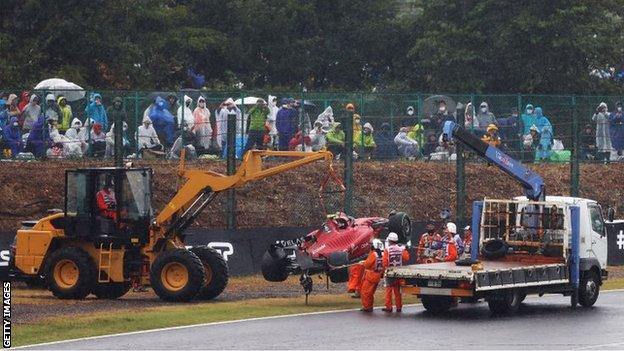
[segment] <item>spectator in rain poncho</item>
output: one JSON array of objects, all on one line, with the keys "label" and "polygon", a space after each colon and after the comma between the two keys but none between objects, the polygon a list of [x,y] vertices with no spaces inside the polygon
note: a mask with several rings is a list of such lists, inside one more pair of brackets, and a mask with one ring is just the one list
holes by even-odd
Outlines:
[{"label": "spectator in rain poncho", "polygon": [[441,133],[445,122],[448,121],[456,121],[453,115],[449,113],[446,103],[443,99],[439,103],[438,109],[435,113],[430,116],[430,124],[431,122],[430,128],[435,130],[437,133]]},{"label": "spectator in rain poncho", "polygon": [[553,129],[551,124],[548,118],[543,115],[541,107],[536,107],[535,110],[536,123],[535,124],[537,128],[540,133],[540,142],[539,147],[537,153],[537,158],[540,160],[547,160],[550,158],[553,141]]},{"label": "spectator in rain poncho", "polygon": [[31,94],[29,103],[23,110],[22,115],[23,127],[23,131],[26,132],[30,131],[35,123],[36,123],[41,113],[41,107],[39,104],[39,97],[35,94]]},{"label": "spectator in rain poncho", "polygon": [[123,105],[123,99],[118,96],[113,99],[113,104],[107,108],[106,112],[108,120],[109,120],[111,125],[115,123],[116,120],[124,121],[128,121],[128,116],[125,109]]},{"label": "spectator in rain poncho", "polygon": [[53,94],[48,94],[46,97],[46,108],[45,112],[46,120],[56,120],[58,123],[62,117],[61,112],[60,110]]},{"label": "spectator in rain poncho", "polygon": [[607,111],[607,104],[603,102],[599,104],[596,113],[592,116],[592,121],[596,123],[596,142],[597,152],[596,156],[597,160],[604,160],[608,162],[610,159],[610,154],[612,147],[611,142],[611,138],[609,128],[609,115]]},{"label": "spectator in rain poncho", "polygon": [[161,151],[163,148],[156,131],[152,125],[152,120],[148,117],[143,117],[142,125],[138,127],[137,134],[137,138],[140,150],[147,149],[156,150]]},{"label": "spectator in rain poncho", "polygon": [[371,124],[367,122],[364,125],[361,130],[354,135],[354,147],[360,155],[364,158],[370,159],[372,154],[377,147],[374,137],[373,133],[374,129]]},{"label": "spectator in rain poncho", "polygon": [[236,128],[235,132],[236,140],[235,147],[236,145],[236,154],[239,158],[242,154],[243,142],[245,139],[243,136],[243,118],[240,109],[237,107],[232,98],[228,98],[219,107],[216,118],[218,131],[217,137],[217,141],[223,152],[223,157],[225,157],[226,151],[228,117],[229,114],[234,114],[236,117]]},{"label": "spectator in rain poncho", "polygon": [[13,94],[10,94],[6,102],[6,104],[8,111],[9,118],[12,117],[18,117],[22,114],[18,107],[18,99],[17,95]]},{"label": "spectator in rain poncho", "polygon": [[[206,99],[201,95],[198,99],[197,106],[193,112],[194,125],[192,129],[195,134],[197,138],[198,149],[198,155],[205,152],[212,147],[213,143],[212,139],[213,133],[212,127],[210,122],[210,118],[211,114],[209,110],[206,105]],[[203,150],[199,150],[200,148]]]},{"label": "spectator in rain poncho", "polygon": [[334,122],[333,111],[332,107],[328,106],[323,112],[319,114],[316,121],[320,122],[322,127],[328,129],[332,126]]},{"label": "spectator in rain poncho", "polygon": [[267,118],[267,124],[269,128],[269,132],[270,140],[269,147],[274,148],[277,143],[277,138],[278,132],[276,126],[276,122],[277,114],[279,109],[277,106],[277,97],[270,95],[268,97],[268,102],[269,114]]},{"label": "spectator in rain poncho", "polygon": [[85,113],[87,117],[94,121],[95,123],[99,123],[104,130],[108,130],[108,126],[109,126],[107,113],[105,108],[102,103],[102,96],[98,93],[93,93],[91,97],[92,101],[89,103],[85,109]]},{"label": "spectator in rain poncho", "polygon": [[264,144],[264,137],[266,122],[268,118],[269,110],[267,104],[264,100],[259,98],[256,103],[249,111],[247,122],[248,139],[244,149],[244,153],[254,147],[261,150],[265,149]]},{"label": "spectator in rain poncho", "polygon": [[475,113],[474,108],[471,102],[467,102],[464,112],[464,125],[465,129],[470,130],[474,129],[474,122],[475,124],[474,117]]},{"label": "spectator in rain poncho", "polygon": [[174,117],[167,109],[167,103],[162,97],[156,97],[154,107],[151,109],[149,117],[158,136],[159,140],[167,145],[167,146],[172,145],[175,140],[175,130],[174,126],[175,122]]},{"label": "spectator in rain poncho", "polygon": [[311,145],[312,151],[318,151],[326,147],[326,135],[329,130],[322,127],[322,123],[318,120],[314,122],[314,127],[311,131],[309,136],[311,141]]},{"label": "spectator in rain poncho", "polygon": [[276,126],[278,131],[279,143],[279,150],[288,150],[288,146],[289,142],[292,138],[296,131],[297,119],[297,112],[291,107],[295,100],[289,99],[282,99],[282,108],[278,111],[276,119]]},{"label": "spectator in rain poncho", "polygon": [[23,149],[23,143],[18,118],[16,117],[11,117],[8,125],[2,126],[2,139],[6,148],[11,150],[11,157],[13,158],[19,154]]},{"label": "spectator in rain poncho", "polygon": [[82,150],[80,145],[74,142],[69,138],[67,136],[60,134],[58,127],[60,125],[54,120],[50,120],[49,134],[52,142],[52,147],[47,150],[47,156],[67,157],[71,157],[75,158],[82,157]]},{"label": "spectator in rain poncho", "polygon": [[20,93],[19,102],[17,106],[19,111],[22,112],[23,112],[25,108],[28,104],[30,100],[30,93],[27,91],[23,91]]},{"label": "spectator in rain poncho", "polygon": [[424,135],[425,129],[422,124],[418,123],[416,123],[410,130],[407,135],[409,138],[418,142],[419,147],[422,147],[425,143],[425,137]]},{"label": "spectator in rain poncho", "polygon": [[88,149],[88,145],[87,140],[88,139],[87,132],[87,128],[84,128],[82,122],[78,118],[74,118],[71,123],[71,127],[66,131],[65,135],[70,141],[70,142],[75,144],[79,146],[84,155]]},{"label": "spectator in rain poncho", "polygon": [[483,101],[480,105],[479,109],[475,117],[474,122],[475,133],[479,135],[485,134],[489,125],[496,123],[496,120],[494,114],[490,112],[487,102]]},{"label": "spectator in rain poncho", "polygon": [[609,117],[609,122],[610,134],[612,146],[617,152],[618,156],[622,156],[624,148],[624,114],[621,102],[617,102],[616,107],[616,111],[612,112]]},{"label": "spectator in rain poncho", "polygon": [[534,111],[534,106],[531,104],[527,104],[525,108],[525,112],[521,115],[521,122],[523,127],[522,132],[523,136],[531,135],[530,134],[530,130],[531,126],[536,125],[536,117]]},{"label": "spectator in rain poncho", "polygon": [[423,149],[423,155],[426,157],[430,157],[430,155],[436,151],[439,145],[438,138],[437,138],[435,133],[431,132],[427,134],[425,144],[422,149]]},{"label": "spectator in rain poncho", "polygon": [[[112,123],[110,131],[106,135],[106,142],[105,157],[112,157],[116,151],[115,144],[115,123]],[[122,129],[122,151],[124,157],[132,153],[132,147],[131,149],[130,139],[127,132],[128,130],[128,126],[126,122],[123,122]]]},{"label": "spectator in rain poncho", "polygon": [[419,146],[417,141],[410,138],[407,135],[409,131],[409,127],[401,127],[399,133],[395,136],[394,141],[400,155],[409,159],[414,159],[420,156]]},{"label": "spectator in rain poncho", "polygon": [[335,122],[333,127],[326,135],[326,141],[327,149],[335,155],[336,159],[339,159],[341,154],[345,151],[345,134],[342,128],[340,123]]},{"label": "spectator in rain poncho", "polygon": [[193,99],[186,95],[184,95],[184,105],[178,107],[177,112],[177,125],[182,126],[184,122],[188,128],[193,129],[195,123],[194,118],[193,112],[190,107],[193,101]]},{"label": "spectator in rain poncho", "polygon": [[103,131],[102,125],[98,122],[94,122],[92,128],[90,132],[90,137],[89,141],[91,145],[90,146],[92,156],[97,158],[105,156],[106,146],[106,135]]},{"label": "spectator in rain poncho", "polygon": [[26,147],[26,151],[31,152],[38,158],[46,156],[46,150],[50,142],[48,130],[45,124],[45,115],[40,115],[37,120],[33,125],[28,135]]},{"label": "spectator in rain poncho", "polygon": [[397,157],[397,148],[394,142],[394,138],[391,132],[391,128],[390,123],[384,122],[377,131],[374,131],[374,136],[377,146],[374,155],[375,159],[392,159]]},{"label": "spectator in rain poncho", "polygon": [[73,119],[73,115],[71,107],[67,102],[66,98],[63,96],[59,96],[57,100],[60,112],[61,119],[59,123],[59,127],[60,131],[65,132],[70,128],[70,123]]}]

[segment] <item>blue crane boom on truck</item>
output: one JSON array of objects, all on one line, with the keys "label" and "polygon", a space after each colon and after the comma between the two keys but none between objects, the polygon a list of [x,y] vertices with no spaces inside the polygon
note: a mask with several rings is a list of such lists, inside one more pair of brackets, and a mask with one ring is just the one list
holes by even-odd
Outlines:
[{"label": "blue crane boom on truck", "polygon": [[485,299],[493,313],[513,313],[528,294],[558,293],[571,297],[571,305],[575,308],[578,303],[584,306],[592,306],[597,300],[601,284],[608,276],[606,269],[607,253],[607,243],[605,226],[600,205],[594,200],[573,197],[547,196],[543,179],[536,173],[494,146],[490,145],[451,121],[446,121],[443,131],[443,138],[456,140],[463,143],[489,162],[495,165],[520,183],[524,189],[525,196],[517,196],[510,200],[488,199],[474,202],[472,208],[473,241],[469,260],[423,264],[389,268],[385,275],[389,279],[405,279],[404,292],[419,295],[425,308],[432,313],[439,313],[447,310],[460,301],[471,301]]}]

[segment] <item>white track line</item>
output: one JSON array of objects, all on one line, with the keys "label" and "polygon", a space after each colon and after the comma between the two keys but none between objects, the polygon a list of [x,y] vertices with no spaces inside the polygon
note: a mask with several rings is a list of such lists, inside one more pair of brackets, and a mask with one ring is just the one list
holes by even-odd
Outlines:
[{"label": "white track line", "polygon": [[[284,318],[306,316],[327,314],[334,313],[342,313],[346,312],[359,311],[359,308],[352,308],[354,309],[336,310],[324,311],[301,313],[285,315],[263,317],[259,317],[229,321],[213,322],[188,325],[182,326],[168,327],[153,329],[129,332],[118,333],[87,337],[41,343],[26,345],[13,348],[14,349],[21,349],[29,347],[38,347],[66,343],[106,338],[155,332],[185,329],[189,328],[229,324]],[[601,290],[601,293],[624,292],[624,289]],[[601,346],[616,346],[623,343],[591,346],[585,348],[595,348]],[[409,307],[421,305],[420,303],[416,304],[412,304],[404,305],[404,307]],[[374,309],[380,309],[384,307],[377,307]],[[537,298],[537,296],[528,296],[533,297]],[[554,295],[549,297],[555,297]]]}]

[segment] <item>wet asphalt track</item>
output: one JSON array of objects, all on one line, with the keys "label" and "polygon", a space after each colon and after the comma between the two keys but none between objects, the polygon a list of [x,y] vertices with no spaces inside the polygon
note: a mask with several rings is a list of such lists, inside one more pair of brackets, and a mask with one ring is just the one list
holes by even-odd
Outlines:
[{"label": "wet asphalt track", "polygon": [[371,314],[353,311],[309,315],[199,326],[160,331],[114,336],[44,345],[36,348],[43,349],[134,349],[161,349],[165,350],[184,349],[624,349],[624,291],[601,292],[599,300],[593,308],[570,310],[568,298],[559,296],[527,297],[518,314],[512,317],[492,317],[485,303],[470,305],[464,304],[442,316],[431,316],[419,305],[405,308],[402,314],[388,314],[378,310]]}]

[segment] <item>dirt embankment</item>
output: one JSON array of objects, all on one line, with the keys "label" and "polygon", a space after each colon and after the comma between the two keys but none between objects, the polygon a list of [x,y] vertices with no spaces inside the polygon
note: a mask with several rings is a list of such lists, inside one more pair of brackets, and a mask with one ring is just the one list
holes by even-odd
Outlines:
[{"label": "dirt embankment", "polygon": [[[452,163],[397,162],[357,162],[354,169],[354,213],[359,216],[377,215],[385,216],[393,209],[405,211],[416,220],[436,219],[441,208],[450,207],[455,210],[456,193],[455,180],[455,168]],[[303,226],[316,225],[324,214],[319,199],[319,185],[324,178],[325,165],[318,163],[252,183],[237,191],[237,222],[240,227]],[[85,161],[51,161],[47,162],[3,162],[0,167],[0,231],[11,231],[17,229],[21,220],[35,219],[45,215],[48,208],[63,208],[64,172],[68,168],[103,166],[103,162]],[[581,181],[580,196],[595,199],[605,205],[616,205],[620,213],[624,213],[624,164],[598,165],[581,165]],[[520,186],[495,167],[479,163],[466,165],[466,184],[467,192],[466,211],[470,212],[470,202],[484,197],[503,198],[523,194]],[[161,210],[183,182],[176,174],[176,162],[141,163],[154,169],[154,207],[155,211]],[[569,181],[569,165],[533,165],[535,170],[545,178],[549,195],[568,195],[570,190]],[[220,195],[206,210],[195,225],[220,228],[225,227],[225,195]],[[187,165],[195,168],[224,172],[224,161],[206,161]],[[326,194],[326,202],[339,199],[339,194]],[[342,175],[342,167],[335,161],[337,171]]]}]

